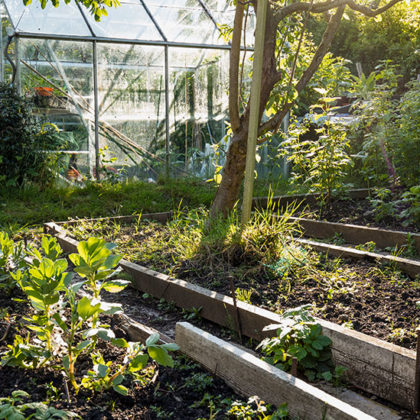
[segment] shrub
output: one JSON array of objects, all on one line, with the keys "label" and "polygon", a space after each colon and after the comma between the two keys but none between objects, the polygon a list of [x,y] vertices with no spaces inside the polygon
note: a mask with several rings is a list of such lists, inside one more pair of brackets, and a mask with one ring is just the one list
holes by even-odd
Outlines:
[{"label": "shrub", "polygon": [[20,96],[14,88],[4,84],[0,84],[0,182],[7,185],[20,186],[27,182],[37,182],[42,184],[53,178],[48,170],[54,163],[53,155],[41,152],[48,150],[58,150],[60,141],[56,127],[51,124],[40,125],[32,113],[32,106],[29,100]]}]

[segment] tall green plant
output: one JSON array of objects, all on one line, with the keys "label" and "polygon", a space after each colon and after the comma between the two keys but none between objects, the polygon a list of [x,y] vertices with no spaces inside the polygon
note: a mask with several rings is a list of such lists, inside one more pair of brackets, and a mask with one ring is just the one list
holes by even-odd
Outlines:
[{"label": "tall green plant", "polygon": [[54,156],[44,151],[58,150],[60,146],[60,139],[57,135],[57,128],[49,124],[41,125],[32,114],[32,105],[29,100],[20,96],[15,89],[5,84],[0,84],[0,182],[7,185],[20,186],[27,182],[37,182],[41,185],[48,183],[54,178],[48,170],[54,163]]},{"label": "tall green plant", "polygon": [[[350,146],[346,134],[345,127],[339,124],[331,122],[325,114],[319,115],[312,114],[304,123],[304,125],[294,122],[289,129],[289,136],[281,145],[280,154],[293,164],[291,177],[292,183],[307,185],[310,192],[320,194],[322,204],[328,203],[334,193],[342,191],[346,187],[345,180],[353,163],[350,153]],[[301,136],[307,131],[312,124],[311,120],[315,120],[320,125],[315,130],[318,138],[310,140],[300,140]]]},{"label": "tall green plant", "polygon": [[397,67],[388,61],[378,66],[376,70],[367,77],[356,78],[352,93],[357,99],[355,107],[356,118],[349,136],[353,146],[353,152],[357,160],[356,171],[355,175],[363,178],[368,185],[377,186],[388,184],[393,188],[399,185],[409,188],[417,184],[420,177],[420,169],[418,165],[420,158],[420,97],[420,82],[413,81],[407,85],[408,91],[399,99],[396,95],[399,77]]}]

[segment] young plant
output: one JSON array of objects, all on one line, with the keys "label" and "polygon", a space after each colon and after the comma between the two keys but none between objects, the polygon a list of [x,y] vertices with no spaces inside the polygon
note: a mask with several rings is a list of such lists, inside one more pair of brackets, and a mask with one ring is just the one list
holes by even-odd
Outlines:
[{"label": "young plant", "polygon": [[160,365],[174,367],[174,361],[168,352],[178,350],[178,346],[174,343],[162,344],[157,344],[159,340],[159,334],[155,333],[146,340],[145,344],[129,342],[121,338],[113,339],[112,343],[126,350],[125,358],[122,364],[111,366],[111,362],[105,362],[101,354],[97,353],[92,355],[93,367],[82,380],[82,385],[87,388],[91,388],[97,391],[103,391],[111,388],[115,391],[123,395],[128,395],[128,389],[123,384],[124,379],[129,375],[133,380],[145,384],[148,372],[144,370],[150,358]]},{"label": "young plant", "polygon": [[107,243],[101,239],[92,237],[85,241],[79,242],[78,248],[78,254],[72,254],[68,257],[74,265],[74,269],[81,277],[86,278],[85,286],[92,292],[95,298],[99,298],[100,291],[104,289],[109,292],[114,293],[122,290],[131,282],[123,280],[112,280],[109,278],[117,272],[116,268],[122,256],[111,254],[111,250],[117,247],[113,244]]},{"label": "young plant", "polygon": [[331,352],[330,348],[331,340],[322,334],[322,328],[308,312],[310,305],[305,305],[287,311],[283,314],[281,323],[270,325],[264,328],[264,331],[268,331],[277,330],[277,336],[265,339],[258,345],[257,349],[259,348],[265,356],[264,360],[283,370],[288,371],[291,369],[293,357],[297,359],[298,367],[309,380],[321,379],[332,380],[334,373],[334,369],[331,358]]},{"label": "young plant", "polygon": [[[122,256],[111,254],[111,250],[115,248],[115,244],[107,244],[104,240],[92,237],[85,241],[79,242],[78,248],[78,254],[72,254],[68,257],[74,265],[74,269],[81,277],[86,279],[84,285],[93,295],[94,299],[99,299],[100,293],[102,289],[112,293],[118,292],[124,289],[130,283],[128,280],[114,279],[110,278],[118,272],[116,268]],[[97,315],[93,315],[92,325],[95,327],[97,322]]]},{"label": "young plant", "polygon": [[[93,317],[98,315],[101,311],[101,306],[100,302],[94,303],[86,296],[79,300],[75,299],[77,290],[81,285],[77,284],[69,287],[66,297],[72,314],[68,323],[63,314],[64,313],[56,312],[53,317],[54,323],[62,330],[62,337],[65,343],[66,349],[64,356],[62,358],[62,364],[65,372],[71,384],[77,393],[79,388],[75,378],[75,365],[78,357],[81,353],[96,343],[93,337],[99,334],[99,329],[94,330],[83,328],[84,323],[89,323]],[[114,337],[112,331],[105,330],[105,337]],[[77,340],[77,335],[83,334],[84,341]]]},{"label": "young plant", "polygon": [[36,420],[53,419],[62,419],[64,420],[72,418],[81,418],[76,413],[66,410],[59,410],[53,407],[48,407],[45,403],[39,402],[23,402],[31,396],[24,391],[20,390],[12,391],[12,395],[9,397],[0,398],[0,419],[19,420],[32,419]]},{"label": "young plant", "polygon": [[[346,130],[342,125],[331,122],[326,114],[313,114],[302,125],[295,122],[289,130],[289,138],[281,144],[280,155],[293,163],[292,174],[292,181],[298,185],[301,183],[309,186],[309,191],[320,195],[322,204],[328,204],[333,194],[344,190],[347,186],[344,182],[353,163],[350,153],[350,146],[346,136]],[[317,138],[309,140],[300,139],[315,123]],[[322,98],[326,101],[333,98]]]},{"label": "young plant", "polygon": [[0,289],[4,289],[7,294],[17,285],[11,274],[13,273],[23,265],[23,259],[24,255],[22,242],[15,244],[13,240],[9,238],[7,233],[0,231]]},{"label": "young plant", "polygon": [[34,331],[40,340],[46,343],[46,350],[53,355],[52,334],[54,327],[53,316],[56,310],[55,307],[59,304],[62,292],[64,292],[69,285],[72,277],[71,273],[64,271],[68,268],[66,259],[58,259],[54,261],[46,257],[41,258],[40,260],[34,260],[34,264],[29,266],[28,272],[17,271],[13,276],[32,305],[36,312],[31,318],[25,318],[29,323],[28,328]]}]

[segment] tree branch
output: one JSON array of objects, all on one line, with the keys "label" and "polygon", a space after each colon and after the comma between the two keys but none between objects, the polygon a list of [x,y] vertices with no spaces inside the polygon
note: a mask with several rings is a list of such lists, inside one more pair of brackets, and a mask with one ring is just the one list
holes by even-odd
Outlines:
[{"label": "tree branch", "polygon": [[[296,91],[300,93],[310,80],[313,75],[319,67],[325,55],[328,51],[337,30],[341,21],[342,16],[344,12],[345,6],[340,6],[330,20],[324,33],[320,44],[312,59],[311,63],[302,75],[295,87]],[[260,126],[259,135],[260,135],[270,130],[276,130],[287,113],[290,109],[294,102],[287,102],[277,114],[269,120]]]},{"label": "tree branch", "polygon": [[275,20],[277,24],[286,17],[294,13],[298,13],[306,11],[310,11],[313,13],[323,13],[330,10],[344,5],[348,5],[352,9],[370,17],[373,17],[384,12],[402,0],[392,0],[384,6],[375,10],[365,6],[357,4],[354,0],[331,0],[325,2],[313,4],[306,2],[298,2],[289,4],[281,8],[279,8],[275,14]]},{"label": "tree branch", "polygon": [[348,0],[348,1],[347,5],[353,10],[357,11],[369,17],[374,17],[384,12],[390,8],[394,5],[403,0],[391,0],[389,3],[382,7],[378,9],[374,10],[362,5],[360,5],[356,3],[352,0]]},{"label": "tree branch", "polygon": [[231,48],[230,53],[229,85],[229,113],[232,131],[235,133],[240,128],[239,99],[239,73],[240,51],[244,10],[244,4],[238,0],[235,13]]}]

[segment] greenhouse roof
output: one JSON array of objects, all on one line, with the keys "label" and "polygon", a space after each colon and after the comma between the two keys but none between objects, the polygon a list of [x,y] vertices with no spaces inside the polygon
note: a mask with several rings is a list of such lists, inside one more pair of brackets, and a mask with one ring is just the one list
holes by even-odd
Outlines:
[{"label": "greenhouse roof", "polygon": [[[159,45],[200,46],[206,48],[229,48],[228,44],[221,35],[219,25],[231,25],[234,17],[234,10],[227,0],[122,0],[120,7],[108,9],[108,16],[103,16],[100,22],[96,22],[92,15],[83,7],[73,2],[66,5],[62,0],[59,6],[55,7],[49,2],[43,11],[39,1],[35,0],[28,6],[24,6],[23,0],[0,0],[3,2],[16,34],[27,37],[49,38],[77,40],[94,40],[106,42],[120,42]],[[253,15],[247,25],[252,31]],[[253,37],[251,33],[248,39],[252,41]]]}]

